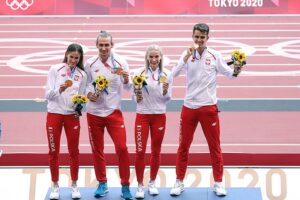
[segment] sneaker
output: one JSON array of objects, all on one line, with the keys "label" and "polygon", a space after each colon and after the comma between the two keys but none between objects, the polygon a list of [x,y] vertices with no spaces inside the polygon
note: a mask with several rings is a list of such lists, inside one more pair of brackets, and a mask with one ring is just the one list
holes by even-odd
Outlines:
[{"label": "sneaker", "polygon": [[148,190],[150,195],[158,195],[159,193],[159,192],[155,185],[155,181],[149,181],[148,186]]},{"label": "sneaker", "polygon": [[143,199],[144,197],[144,188],[142,184],[139,184],[135,194],[135,198],[139,199]]},{"label": "sneaker", "polygon": [[81,195],[77,186],[75,185],[74,184],[71,188],[71,193],[72,199],[80,199],[81,197]]},{"label": "sneaker", "polygon": [[53,188],[52,186],[51,192],[49,198],[52,200],[58,200],[59,198],[59,187],[55,186]]},{"label": "sneaker", "polygon": [[214,187],[213,185],[213,189],[214,191],[217,196],[226,196],[227,194],[226,190],[222,183],[223,182],[215,182]]},{"label": "sneaker", "polygon": [[100,198],[98,197],[104,197],[108,191],[107,183],[103,181],[99,181],[98,187],[94,194],[94,197]]},{"label": "sneaker", "polygon": [[170,194],[172,196],[179,196],[184,190],[184,186],[183,182],[178,179],[177,179],[175,183],[173,188],[171,189]]},{"label": "sneaker", "polygon": [[122,191],[121,198],[124,200],[132,200],[133,198],[130,191],[129,186],[130,185],[122,185],[122,188],[121,193]]}]

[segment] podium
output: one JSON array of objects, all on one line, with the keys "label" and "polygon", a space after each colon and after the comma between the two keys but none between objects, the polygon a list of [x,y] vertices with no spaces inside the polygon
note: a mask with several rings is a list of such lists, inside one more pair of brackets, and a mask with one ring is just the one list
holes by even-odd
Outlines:
[{"label": "podium", "polygon": [[[179,196],[170,196],[169,191],[170,193],[170,188],[158,188],[160,193],[160,194],[156,196],[152,196],[148,194],[147,188],[145,188],[145,200],[187,200],[262,200],[262,196],[260,188],[227,188],[227,196],[221,197],[216,196],[211,188],[185,188],[184,192]],[[81,200],[120,200],[121,188],[114,187],[110,188],[108,193],[103,197],[98,198],[94,197],[94,192],[96,189],[96,185],[95,188],[90,188],[85,187],[79,188],[80,192],[82,196]],[[71,188],[60,188],[60,200],[72,200],[71,195]],[[51,188],[50,187],[45,197],[45,200],[49,200],[49,196]],[[131,187],[130,189],[133,196],[134,197],[136,189],[135,187]]]}]

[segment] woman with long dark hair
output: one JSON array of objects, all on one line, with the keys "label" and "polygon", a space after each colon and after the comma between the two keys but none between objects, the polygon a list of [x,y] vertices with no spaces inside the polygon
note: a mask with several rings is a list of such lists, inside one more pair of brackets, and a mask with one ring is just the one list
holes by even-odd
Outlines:
[{"label": "woman with long dark hair", "polygon": [[82,197],[77,187],[77,183],[79,167],[79,146],[80,124],[78,114],[75,110],[72,100],[73,95],[84,94],[86,86],[87,77],[83,67],[83,52],[82,47],[78,44],[73,43],[69,45],[65,53],[64,59],[62,63],[52,66],[49,71],[46,88],[46,98],[48,102],[47,107],[48,112],[47,115],[46,127],[49,150],[49,162],[51,174],[51,177],[53,184],[49,199],[59,199],[59,187],[58,183],[59,179],[59,163],[60,141],[63,126],[66,134],[70,161],[70,167],[72,183],[71,190],[72,198],[77,199]]}]

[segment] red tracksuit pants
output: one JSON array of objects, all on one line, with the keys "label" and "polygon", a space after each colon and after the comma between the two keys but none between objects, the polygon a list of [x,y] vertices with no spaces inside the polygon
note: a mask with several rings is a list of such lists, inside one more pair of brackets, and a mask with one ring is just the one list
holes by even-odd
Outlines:
[{"label": "red tracksuit pants", "polygon": [[160,158],[161,146],[164,136],[165,132],[166,118],[166,114],[140,114],[136,113],[135,130],[135,141],[136,147],[135,166],[137,179],[138,183],[143,183],[143,179],[145,166],[145,155],[147,142],[149,134],[150,129],[151,145],[150,169],[150,180],[155,180],[159,169],[160,162]]},{"label": "red tracksuit pants", "polygon": [[78,118],[76,119],[74,115],[66,115],[51,113],[47,113],[47,118],[46,125],[47,135],[49,150],[49,161],[51,176],[53,182],[57,182],[59,179],[59,164],[60,142],[62,130],[62,127],[64,127],[66,135],[69,154],[70,164],[71,177],[72,181],[77,181],[78,177],[79,163],[79,145],[80,127],[80,123]]},{"label": "red tracksuit pants", "polygon": [[129,156],[127,147],[126,142],[126,131],[122,114],[120,110],[115,110],[113,113],[106,117],[101,117],[93,115],[87,113],[87,119],[89,130],[89,134],[90,142],[93,154],[93,159],[95,170],[96,177],[98,181],[107,181],[106,172],[106,164],[104,152],[104,128],[106,128],[115,146],[115,150],[118,156],[119,166],[119,172],[121,180],[121,185],[129,185],[130,170],[129,167]]},{"label": "red tracksuit pants", "polygon": [[198,122],[200,122],[203,131],[208,144],[212,164],[214,180],[217,181],[222,181],[223,171],[223,160],[222,153],[220,145],[220,129],[218,113],[218,109],[216,105],[210,106],[204,106],[197,109],[191,109],[183,106],[181,114],[180,130],[179,143],[179,147],[177,152],[176,165],[176,171],[177,179],[183,180],[187,169],[189,149],[193,140],[194,135]]}]

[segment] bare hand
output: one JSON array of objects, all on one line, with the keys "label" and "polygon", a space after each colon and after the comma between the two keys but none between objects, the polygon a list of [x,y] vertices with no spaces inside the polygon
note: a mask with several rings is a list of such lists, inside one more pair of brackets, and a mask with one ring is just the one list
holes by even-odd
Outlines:
[{"label": "bare hand", "polygon": [[186,54],[183,59],[185,63],[186,63],[189,58],[194,52],[195,50],[193,46],[189,47],[188,46],[186,53]]},{"label": "bare hand", "polygon": [[136,96],[137,102],[138,103],[142,101],[143,100],[142,91],[141,89],[134,89],[134,92]]},{"label": "bare hand", "polygon": [[233,75],[236,76],[237,76],[241,73],[243,66],[239,65],[234,65],[234,71]]},{"label": "bare hand", "polygon": [[163,84],[163,96],[165,96],[167,94],[169,86],[169,83],[165,82]]},{"label": "bare hand", "polygon": [[68,87],[66,84],[61,84],[59,90],[59,92],[60,94],[65,91]]},{"label": "bare hand", "polygon": [[89,92],[87,96],[90,101],[92,102],[96,102],[98,97],[95,93]]},{"label": "bare hand", "polygon": [[122,73],[123,81],[124,79],[124,84],[127,84],[129,81],[129,73],[127,71],[123,71]]}]

